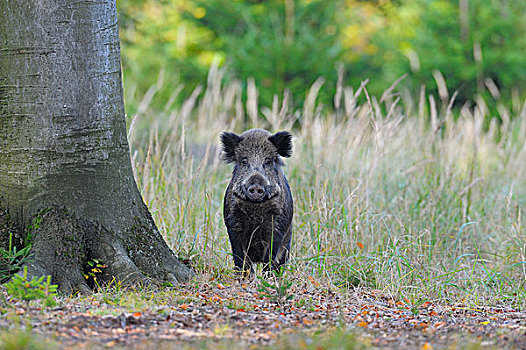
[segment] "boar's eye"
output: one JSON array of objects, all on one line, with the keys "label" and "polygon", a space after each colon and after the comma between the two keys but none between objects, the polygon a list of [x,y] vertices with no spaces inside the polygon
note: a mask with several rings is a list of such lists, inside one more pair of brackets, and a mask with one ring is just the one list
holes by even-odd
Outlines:
[{"label": "boar's eye", "polygon": [[274,160],[269,158],[270,159],[266,159],[264,163],[264,166],[267,167],[273,166],[272,165],[274,162]]},{"label": "boar's eye", "polygon": [[246,166],[249,163],[247,158],[242,158],[240,162],[241,162],[241,164]]}]

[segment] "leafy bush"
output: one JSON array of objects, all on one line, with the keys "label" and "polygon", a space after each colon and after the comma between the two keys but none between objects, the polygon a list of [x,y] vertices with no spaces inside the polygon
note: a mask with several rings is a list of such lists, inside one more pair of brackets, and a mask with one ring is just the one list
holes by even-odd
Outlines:
[{"label": "leafy bush", "polygon": [[14,273],[18,272],[25,263],[29,261],[30,257],[30,252],[31,244],[29,244],[22,249],[18,250],[16,246],[13,243],[13,237],[11,233],[9,236],[9,245],[7,250],[0,247],[0,283],[5,283]]},{"label": "leafy bush", "polygon": [[[172,96],[172,92],[177,91],[180,86],[184,86],[181,96],[187,97],[196,86],[205,80],[209,68],[216,53],[210,50],[213,45],[213,35],[208,29],[196,26],[182,18],[182,13],[196,8],[192,0],[170,1],[144,0],[124,0],[118,2],[119,16],[120,36],[122,47],[122,61],[125,86],[132,95],[134,90],[138,90],[139,96],[143,96],[149,90],[154,90],[158,92],[153,102],[157,108],[162,108]],[[139,111],[140,99],[128,98],[127,113],[133,115]],[[155,89],[161,81],[166,88],[159,92]],[[177,98],[177,93],[173,96]]]},{"label": "leafy bush", "polygon": [[[232,76],[245,80],[253,77],[257,85],[263,87],[260,98],[263,105],[271,105],[274,94],[282,95],[285,89],[290,89],[296,102],[302,101],[313,82],[321,76],[327,80],[327,91],[334,91],[337,79],[336,65],[342,58],[343,50],[339,41],[340,30],[336,16],[338,8],[342,6],[342,1],[313,0],[309,1],[280,0],[258,1],[238,1],[226,2],[219,0],[199,0],[195,2],[203,9],[205,16],[198,18],[188,12],[186,18],[195,20],[198,26],[210,29],[217,38],[216,43],[218,49],[226,53],[228,67]],[[326,103],[331,103],[330,95],[322,90],[319,97]]]},{"label": "leafy bush", "polygon": [[38,336],[28,330],[14,329],[16,330],[11,329],[9,330],[3,330],[0,334],[0,349],[5,350],[47,350],[56,349],[55,344],[42,339]]},{"label": "leafy bush", "polygon": [[433,0],[429,1],[405,0],[398,6],[391,7],[386,15],[387,22],[384,30],[378,33],[374,40],[380,48],[385,61],[383,66],[384,80],[391,81],[406,73],[410,73],[410,81],[417,90],[424,83],[429,91],[439,92],[434,76],[437,71],[441,73],[450,91],[459,90],[458,100],[462,102],[473,99],[477,94],[492,92],[494,98],[500,98],[500,91],[508,94],[514,89],[523,88],[526,83],[526,39],[524,35],[526,31],[525,2],[519,1],[479,0]]},{"label": "leafy bush", "polygon": [[[286,268],[282,266],[279,269],[268,272],[265,277],[259,276],[258,277],[260,285],[258,289],[262,294],[264,296],[272,300],[277,303],[281,306],[294,297],[290,292],[290,288],[293,283],[286,275]],[[270,276],[271,279],[267,280]]]},{"label": "leafy bush", "polygon": [[[523,91],[526,83],[526,38],[523,34],[526,30],[526,3],[522,1],[484,0],[375,0],[371,1],[349,0],[239,0],[235,1],[201,0],[158,1],[154,0],[121,0],[119,6],[125,87],[128,95],[128,114],[140,112],[139,106],[149,104],[159,109],[168,109],[175,103],[182,103],[198,85],[206,84],[208,71],[213,64],[225,68],[225,83],[239,80],[244,84],[252,77],[259,88],[259,106],[271,106],[275,95],[282,96],[285,89],[290,90],[294,108],[300,107],[314,81],[323,76],[325,83],[316,96],[326,106],[332,106],[332,93],[339,80],[343,86],[359,87],[362,81],[369,80],[367,87],[371,95],[379,95],[404,73],[409,75],[400,85],[417,93],[424,84],[428,93],[439,93],[445,101],[458,89],[457,101],[458,105],[482,95],[506,104],[510,101],[513,91]],[[339,66],[345,74],[337,76]]]},{"label": "leafy bush", "polygon": [[9,282],[5,284],[9,294],[13,298],[21,300],[27,303],[33,300],[43,300],[46,306],[50,306],[54,304],[54,298],[57,294],[57,285],[51,285],[51,276],[42,276],[38,278],[34,277],[29,280],[27,274],[27,266],[24,266],[23,275],[15,274]]}]

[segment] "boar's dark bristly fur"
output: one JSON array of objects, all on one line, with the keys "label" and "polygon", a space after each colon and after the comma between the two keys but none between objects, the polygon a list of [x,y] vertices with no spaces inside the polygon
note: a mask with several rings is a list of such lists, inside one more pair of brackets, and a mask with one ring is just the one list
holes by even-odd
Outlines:
[{"label": "boar's dark bristly fur", "polygon": [[224,132],[221,136],[223,151],[223,159],[228,163],[234,163],[233,175],[225,194],[224,203],[224,218],[232,248],[235,267],[240,271],[252,271],[252,263],[265,263],[265,269],[276,269],[288,261],[292,231],[293,201],[289,185],[282,168],[283,164],[281,157],[290,157],[292,153],[292,138],[289,132],[282,131],[273,135],[266,130],[252,129],[239,135],[229,132]]}]

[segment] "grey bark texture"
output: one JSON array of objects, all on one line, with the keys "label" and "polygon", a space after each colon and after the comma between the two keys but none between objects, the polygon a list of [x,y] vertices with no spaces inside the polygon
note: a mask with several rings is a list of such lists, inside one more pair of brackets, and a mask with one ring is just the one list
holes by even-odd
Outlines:
[{"label": "grey bark texture", "polygon": [[148,278],[173,283],[190,279],[191,271],[177,260],[160,235],[147,208],[140,195],[133,177],[126,134],[121,76],[120,52],[115,0],[94,1],[44,0],[0,0],[0,212],[0,241],[6,241],[7,227],[16,228],[15,236],[20,239],[32,235],[34,259],[28,268],[32,275],[51,275],[62,291],[86,290],[81,269],[88,259],[100,259],[107,265],[106,276],[131,281],[141,281]]}]

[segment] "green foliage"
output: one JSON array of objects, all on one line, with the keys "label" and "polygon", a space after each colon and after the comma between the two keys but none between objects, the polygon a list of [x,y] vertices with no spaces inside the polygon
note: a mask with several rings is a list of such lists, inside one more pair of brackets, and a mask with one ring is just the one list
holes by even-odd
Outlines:
[{"label": "green foliage", "polygon": [[374,273],[373,268],[374,267],[372,263],[368,262],[369,265],[364,267],[359,265],[361,261],[357,261],[357,266],[347,266],[344,264],[340,263],[336,265],[333,271],[332,271],[335,277],[334,282],[335,286],[342,288],[351,289],[357,287],[361,287],[376,288],[377,284]]},{"label": "green foliage", "polygon": [[9,282],[5,284],[9,294],[12,298],[24,301],[28,303],[33,300],[43,300],[46,306],[52,306],[55,302],[54,298],[57,294],[57,285],[51,285],[51,276],[34,277],[30,280],[28,280],[27,271],[27,266],[24,266],[23,275],[15,274]]},{"label": "green foliage", "polygon": [[84,268],[84,276],[86,280],[86,282],[90,288],[93,288],[98,285],[97,277],[101,275],[106,267],[107,267],[101,260],[97,259],[91,259],[93,260],[88,260],[85,267]]},{"label": "green foliage", "polygon": [[10,232],[9,239],[9,244],[7,250],[0,248],[0,283],[5,283],[15,273],[19,271],[22,266],[30,260],[30,252],[31,246],[30,244],[19,250],[17,248],[13,243],[13,236]]},{"label": "green foliage", "polygon": [[[188,96],[195,86],[203,82],[212,63],[227,66],[227,80],[254,78],[258,85],[265,87],[261,92],[260,99],[263,105],[271,105],[274,95],[282,95],[285,89],[289,89],[297,103],[301,105],[309,86],[321,75],[327,80],[328,91],[333,90],[337,79],[336,65],[339,61],[343,52],[339,39],[339,26],[336,17],[338,8],[343,1],[322,1],[273,0],[265,2],[241,1],[224,2],[219,0],[207,1],[181,1],[177,2],[133,1],[119,1],[121,28],[121,39],[123,43],[123,65],[125,69],[125,82],[128,78],[143,92],[156,83],[161,68],[174,91],[179,83],[184,85],[183,95]],[[329,94],[323,90],[319,97],[326,103],[330,103]],[[128,112],[134,113],[139,106],[133,105]],[[159,100],[167,100],[170,96],[164,95]]]},{"label": "green foliage", "polygon": [[111,305],[120,305],[123,301],[123,294],[127,291],[122,281],[121,281],[114,278],[108,282],[98,286],[98,291],[101,298],[106,304]]},{"label": "green foliage", "polygon": [[49,350],[57,348],[54,345],[54,344],[44,341],[34,334],[29,331],[17,330],[8,330],[0,332],[0,350]]},{"label": "green foliage", "polygon": [[[282,266],[279,269],[270,271],[265,277],[258,276],[260,284],[258,290],[264,296],[272,300],[277,303],[281,306],[294,297],[290,292],[290,288],[293,283],[290,279],[286,278],[286,268]],[[268,280],[264,278],[271,275],[269,274],[273,274],[273,280]]]},{"label": "green foliage", "polygon": [[429,90],[437,91],[437,83],[432,75],[435,70],[441,72],[450,90],[459,90],[458,99],[462,102],[473,99],[476,94],[488,93],[488,88],[495,96],[495,87],[508,94],[514,89],[524,88],[526,81],[526,58],[523,53],[526,49],[526,38],[523,34],[526,30],[526,3],[519,1],[481,0],[433,0],[429,1],[405,0],[398,6],[392,7],[386,16],[388,21],[385,30],[375,36],[386,63],[383,67],[386,79],[393,80],[405,73],[409,73],[415,88],[424,83]]},{"label": "green foliage", "polygon": [[342,329],[335,330],[324,330],[310,334],[306,333],[298,333],[280,337],[275,344],[270,345],[264,349],[280,350],[281,349],[293,349],[312,350],[325,349],[346,350],[365,349],[370,348],[370,346],[365,339],[359,339],[353,332]]},{"label": "green foliage", "polygon": [[246,348],[250,349],[255,348],[266,350],[322,350],[326,349],[345,350],[367,349],[372,347],[370,339],[358,337],[354,332],[340,329],[325,329],[317,332],[294,332],[281,335],[274,341],[267,345],[263,345],[241,346],[239,341],[234,341],[225,336],[225,338],[217,337],[215,339],[199,340],[192,344],[187,346],[183,345],[183,349],[203,349],[226,350],[234,348]]},{"label": "green foliage", "polygon": [[526,2],[495,0],[396,0],[370,1],[348,0],[278,0],[260,1],[180,0],[176,1],[138,0],[123,0],[118,2],[123,56],[124,78],[129,96],[140,95],[140,99],[130,98],[127,104],[129,115],[144,111],[139,107],[150,102],[158,109],[168,109],[175,103],[182,103],[198,85],[205,84],[208,70],[215,64],[224,68],[225,82],[240,80],[244,86],[252,77],[259,88],[259,106],[271,106],[275,95],[281,98],[285,90],[290,90],[294,109],[302,106],[304,98],[315,80],[323,76],[325,83],[317,97],[324,105],[332,107],[332,94],[338,82],[337,67],[342,67],[342,84],[357,88],[362,81],[369,80],[367,87],[371,95],[379,95],[404,73],[409,75],[400,85],[418,93],[422,84],[431,92],[447,99],[458,89],[457,104],[473,101],[478,94],[508,103],[514,90],[523,92],[526,82],[526,38],[523,34],[526,30]]},{"label": "green foliage", "polygon": [[[124,88],[133,91],[137,89],[142,97],[147,91],[156,91],[160,81],[169,88],[164,89],[157,94],[153,102],[157,108],[161,108],[172,98],[177,99],[179,86],[183,87],[183,96],[187,97],[195,87],[205,80],[209,68],[216,54],[211,48],[213,40],[211,32],[207,28],[197,27],[190,22],[183,19],[181,15],[184,11],[190,11],[196,8],[192,0],[169,1],[145,0],[124,0],[118,2],[123,72],[124,80],[127,84]],[[139,111],[140,99],[128,99],[127,113],[133,115]]]},{"label": "green foliage", "polygon": [[207,28],[213,32],[216,37],[215,43],[218,50],[224,52],[227,59],[227,65],[230,75],[245,81],[250,78],[254,78],[257,85],[262,87],[260,98],[263,105],[271,106],[274,94],[282,95],[285,89],[290,89],[295,101],[300,104],[312,83],[321,76],[327,80],[327,89],[322,90],[319,97],[325,103],[331,103],[330,95],[324,91],[334,91],[337,79],[336,64],[340,61],[343,51],[338,39],[340,29],[336,18],[337,10],[344,2],[319,0],[306,1],[284,0],[272,0],[263,2],[245,1],[197,0],[197,4],[204,9],[206,15],[198,19],[192,14],[187,14],[187,18],[195,20],[198,26]]}]

